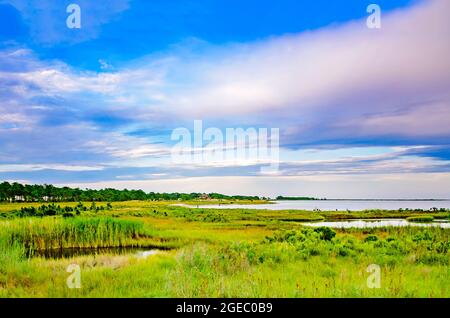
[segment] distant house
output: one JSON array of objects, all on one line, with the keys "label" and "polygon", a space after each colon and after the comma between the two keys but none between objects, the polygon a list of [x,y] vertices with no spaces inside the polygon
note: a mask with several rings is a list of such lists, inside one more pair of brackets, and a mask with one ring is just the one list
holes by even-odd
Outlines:
[{"label": "distant house", "polygon": [[21,195],[15,195],[14,197],[14,201],[17,202],[21,201],[23,202],[25,201],[25,197]]},{"label": "distant house", "polygon": [[200,195],[200,199],[205,200],[210,200],[210,198],[208,194],[204,193]]}]

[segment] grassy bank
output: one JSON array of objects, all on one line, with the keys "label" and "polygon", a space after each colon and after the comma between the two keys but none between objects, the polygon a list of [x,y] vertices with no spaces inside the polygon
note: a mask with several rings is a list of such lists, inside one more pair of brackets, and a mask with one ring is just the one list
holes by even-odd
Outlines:
[{"label": "grassy bank", "polygon": [[434,220],[434,216],[428,215],[420,215],[418,216],[411,216],[407,218],[408,221],[413,222],[432,222]]}]

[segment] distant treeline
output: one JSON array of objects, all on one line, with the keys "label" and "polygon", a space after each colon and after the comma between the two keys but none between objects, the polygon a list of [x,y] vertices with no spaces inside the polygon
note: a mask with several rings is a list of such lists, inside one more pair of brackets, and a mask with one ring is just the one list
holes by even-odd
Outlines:
[{"label": "distant treeline", "polygon": [[275,199],[280,200],[319,200],[319,199],[311,197],[291,197],[279,196]]},{"label": "distant treeline", "polygon": [[103,201],[107,202],[135,200],[185,200],[208,199],[246,200],[259,200],[259,196],[231,196],[215,193],[206,194],[202,193],[192,193],[188,194],[182,193],[159,193],[151,192],[147,193],[141,190],[119,190],[110,188],[98,190],[63,187],[56,187],[52,185],[25,185],[17,183],[4,182],[0,184],[0,202],[68,202],[91,201]]}]

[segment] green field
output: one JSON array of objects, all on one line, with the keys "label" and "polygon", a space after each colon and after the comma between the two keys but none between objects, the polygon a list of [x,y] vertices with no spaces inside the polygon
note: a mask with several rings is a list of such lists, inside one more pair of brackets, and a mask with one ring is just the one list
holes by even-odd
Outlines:
[{"label": "green field", "polygon": [[[174,206],[179,201],[128,201],[112,203],[108,208],[107,203],[96,203],[94,209],[91,203],[56,203],[54,207],[38,210],[42,203],[0,203],[0,297],[450,297],[450,229],[413,227],[333,230],[326,228],[315,229],[303,226],[301,222],[366,218],[407,218],[426,221],[449,218],[449,212],[395,211],[329,212],[249,210],[243,209],[220,210]],[[116,254],[108,251],[95,255],[84,255],[71,258],[46,258],[39,255],[44,251],[72,249],[92,249],[113,247],[137,247],[148,250],[158,248],[160,252],[146,258],[138,257],[136,253]],[[81,271],[81,288],[68,288],[66,281],[71,274],[66,271],[70,264],[79,264]],[[380,267],[380,288],[372,288],[366,283],[373,273],[367,270],[372,263]],[[184,202],[195,206],[205,201]],[[58,213],[49,217],[44,214],[54,210]]]}]

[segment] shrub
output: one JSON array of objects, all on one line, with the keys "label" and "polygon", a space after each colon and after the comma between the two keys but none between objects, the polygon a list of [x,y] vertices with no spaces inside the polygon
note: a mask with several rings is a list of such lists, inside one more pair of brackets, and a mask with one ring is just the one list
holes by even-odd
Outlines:
[{"label": "shrub", "polygon": [[[76,207],[66,206],[62,207],[53,203],[46,205],[45,204],[38,207],[23,207],[19,210],[14,211],[11,213],[4,213],[0,214],[0,217],[17,218],[34,217],[55,216],[72,217],[70,216],[80,215],[83,210],[83,212],[88,211],[88,208],[86,207],[80,202]],[[94,204],[92,205],[90,210],[95,209],[95,212],[106,209],[102,206],[99,207]]]},{"label": "shrub", "polygon": [[364,241],[367,242],[373,242],[378,241],[378,237],[375,235],[368,235],[365,239]]},{"label": "shrub", "polygon": [[413,236],[412,239],[415,242],[425,241],[429,241],[433,240],[433,236],[427,231],[425,230]]},{"label": "shrub", "polygon": [[321,239],[326,241],[330,241],[336,236],[336,232],[330,228],[328,227],[319,227],[313,230],[321,235]]},{"label": "shrub", "polygon": [[337,248],[337,255],[343,257],[349,256],[351,252],[352,251],[348,248],[344,246],[340,245],[336,246]]},{"label": "shrub", "polygon": [[319,246],[311,246],[309,250],[309,254],[312,256],[317,256],[321,254],[321,250]]}]

